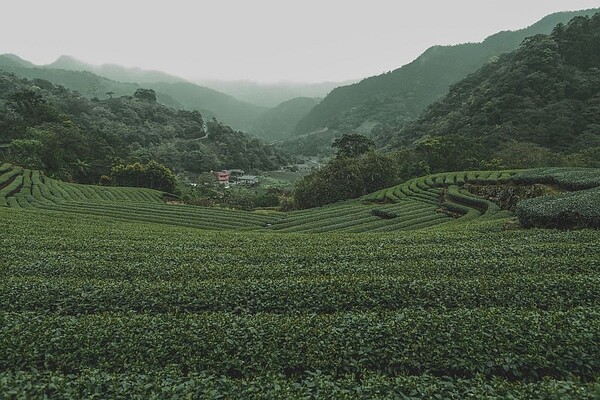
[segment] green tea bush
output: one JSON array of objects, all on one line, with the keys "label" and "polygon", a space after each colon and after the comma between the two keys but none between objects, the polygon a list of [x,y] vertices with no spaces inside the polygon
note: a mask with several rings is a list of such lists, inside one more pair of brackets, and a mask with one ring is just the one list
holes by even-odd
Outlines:
[{"label": "green tea bush", "polygon": [[385,219],[393,219],[398,217],[399,216],[395,213],[379,209],[372,209],[371,212],[372,215]]},{"label": "green tea bush", "polygon": [[600,187],[563,194],[553,196],[546,196],[525,200],[518,203],[516,213],[522,226],[529,228],[533,227],[566,229],[577,228],[600,228]]},{"label": "green tea bush", "polygon": [[600,186],[600,169],[590,168],[541,168],[524,171],[512,176],[511,181],[518,184],[528,184],[541,183],[555,185],[568,190],[579,190],[592,188]]}]

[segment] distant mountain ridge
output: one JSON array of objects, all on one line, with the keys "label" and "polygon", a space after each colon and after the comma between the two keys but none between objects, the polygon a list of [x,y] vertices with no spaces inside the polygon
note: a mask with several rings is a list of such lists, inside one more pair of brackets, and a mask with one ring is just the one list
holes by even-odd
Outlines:
[{"label": "distant mountain ridge", "polygon": [[187,80],[160,71],[150,70],[145,70],[138,68],[129,68],[114,64],[103,64],[98,66],[85,63],[71,56],[66,55],[62,55],[55,62],[42,66],[45,68],[70,70],[73,71],[88,71],[115,81],[142,84],[146,83],[163,82],[171,83],[180,82],[184,82]]},{"label": "distant mountain ridge", "polygon": [[336,87],[348,85],[356,82],[359,80],[339,82],[301,83],[291,82],[269,83],[260,83],[249,81],[230,81],[208,80],[199,80],[197,83],[204,86],[209,87],[232,96],[243,101],[249,102],[260,106],[271,107],[275,107],[283,103],[296,98],[323,98],[328,94]]},{"label": "distant mountain ridge", "polygon": [[516,31],[504,31],[491,36],[480,43],[471,43],[452,46],[435,46],[430,48],[414,61],[394,71],[364,79],[358,83],[334,89],[330,94],[295,126],[294,134],[299,135],[328,128],[342,132],[351,131],[367,121],[399,129],[408,122],[414,120],[428,106],[447,92],[450,86],[501,54],[515,50],[526,37],[538,34],[549,34],[558,23],[565,23],[575,16],[590,16],[600,9],[554,13],[527,28]]},{"label": "distant mountain ridge", "polygon": [[[76,91],[89,98],[97,97],[101,99],[106,99],[112,95],[116,96],[131,95],[140,87],[154,89],[157,93],[158,102],[174,108],[201,111],[204,116],[208,118],[215,117],[238,130],[248,131],[254,122],[267,108],[241,101],[212,89],[197,85],[161,72],[140,70],[140,79],[135,78],[137,69],[132,69],[111,65],[107,65],[99,67],[91,66],[68,56],[62,56],[53,63],[43,66],[38,66],[12,54],[0,55],[0,69],[30,79],[43,79]],[[164,78],[172,82],[149,82],[153,78],[160,79]],[[118,78],[124,79],[133,78],[128,82],[109,78],[104,74]]]},{"label": "distant mountain ridge", "polygon": [[[88,71],[77,71],[61,69],[46,68],[42,66],[38,66],[11,54],[0,55],[0,70],[13,73],[21,77],[29,79],[43,79],[77,92],[88,98],[97,97],[101,99],[105,99],[111,96],[122,96],[131,95],[141,86],[135,83],[126,83],[114,81],[100,76]],[[181,109],[187,108],[182,104],[171,97],[162,93],[157,93],[157,98],[160,103],[170,107]],[[200,110],[205,114],[211,117],[215,114],[204,110]]]},{"label": "distant mountain ridge", "polygon": [[174,98],[181,103],[187,108],[193,108],[197,105],[214,112],[220,120],[225,121],[235,129],[246,131],[250,130],[254,122],[267,108],[241,101],[233,97],[206,87],[187,82],[182,82],[170,83],[159,82],[143,84],[145,87],[154,89],[158,92],[164,93]]},{"label": "distant mountain ridge", "polygon": [[22,68],[32,68],[36,67],[34,64],[14,54],[7,53],[7,54],[0,55],[0,65],[11,67]]}]

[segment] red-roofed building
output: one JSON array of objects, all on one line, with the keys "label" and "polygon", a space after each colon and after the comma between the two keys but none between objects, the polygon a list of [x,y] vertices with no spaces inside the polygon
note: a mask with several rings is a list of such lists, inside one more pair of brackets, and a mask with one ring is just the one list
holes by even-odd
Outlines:
[{"label": "red-roofed building", "polygon": [[223,170],[221,171],[214,171],[213,173],[215,176],[219,184],[227,184],[229,183],[230,175],[231,175],[229,171],[227,170]]}]

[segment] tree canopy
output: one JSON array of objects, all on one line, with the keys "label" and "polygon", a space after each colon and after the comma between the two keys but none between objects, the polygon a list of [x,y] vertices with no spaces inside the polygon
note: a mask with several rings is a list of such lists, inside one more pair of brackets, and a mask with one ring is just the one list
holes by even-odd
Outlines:
[{"label": "tree canopy", "polygon": [[[287,158],[275,148],[215,120],[205,123],[200,111],[178,110],[156,103],[154,90],[138,89],[133,96],[124,96],[92,101],[79,94],[41,79],[27,80],[13,74],[0,72],[0,155],[4,160],[27,167],[39,169],[54,177],[88,183],[97,183],[101,175],[109,175],[113,166],[139,163],[146,165],[153,160],[168,167],[176,173],[185,172],[195,173],[226,168],[257,169],[272,169],[287,163]],[[89,167],[82,168],[83,163]]]},{"label": "tree canopy", "polygon": [[359,134],[346,134],[333,141],[332,147],[337,149],[336,157],[356,157],[375,149],[375,143],[371,139]]},{"label": "tree canopy", "polygon": [[[418,120],[392,135],[391,148],[402,148],[418,142],[417,148],[430,155],[437,152],[441,158],[433,161],[436,165],[434,169],[466,168],[468,159],[489,160],[500,157],[521,167],[529,166],[529,162],[516,163],[512,153],[527,147],[542,158],[540,151],[554,154],[554,158],[568,157],[581,151],[600,146],[600,44],[600,13],[590,17],[577,17],[566,25],[558,25],[551,35],[537,35],[526,39],[517,51],[507,54],[481,68],[478,72],[452,86],[448,94],[431,106]],[[448,149],[440,154],[440,142]],[[546,153],[545,158],[551,163],[552,156]]]}]

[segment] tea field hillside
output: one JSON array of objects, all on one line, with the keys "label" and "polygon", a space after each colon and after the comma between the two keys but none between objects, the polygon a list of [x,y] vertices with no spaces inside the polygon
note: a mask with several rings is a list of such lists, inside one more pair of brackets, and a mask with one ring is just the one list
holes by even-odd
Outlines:
[{"label": "tea field hillside", "polygon": [[[2,164],[0,172],[0,249],[0,398],[134,398],[305,398],[595,399],[600,396],[600,230],[506,229],[514,216],[543,225],[596,220],[598,213],[598,170],[586,169],[555,169],[447,173],[418,178],[368,196],[322,208],[284,213],[252,212],[165,204],[166,193],[144,189],[88,186],[61,182],[13,165]],[[503,194],[540,190],[549,195],[514,203]]]},{"label": "tea field hillside", "polygon": [[[587,168],[554,168],[533,170],[487,171],[474,171],[441,173],[414,179],[358,199],[346,201],[323,207],[290,212],[275,212],[265,211],[251,212],[212,207],[202,207],[164,203],[171,195],[150,189],[106,187],[66,183],[49,178],[39,172],[4,163],[0,168],[0,204],[16,208],[37,208],[75,214],[97,215],[122,220],[149,222],[217,230],[271,231],[283,233],[310,233],[341,232],[354,233],[416,230],[437,227],[451,228],[469,223],[511,217],[515,207],[505,207],[473,193],[474,189],[492,189],[509,193],[519,187],[528,193],[541,190],[539,186],[546,186],[552,191],[575,191],[572,200],[568,194],[566,203],[577,205],[581,203],[578,199],[585,197],[589,207],[582,215],[592,226],[600,226],[598,193],[600,170]],[[560,227],[563,222],[547,217],[548,224]],[[546,196],[536,201],[545,207]],[[570,213],[580,214],[579,210],[573,208]],[[536,221],[530,221],[527,225],[536,226]],[[519,215],[525,217],[525,213],[520,211]]]},{"label": "tea field hillside", "polygon": [[290,234],[204,230],[144,222],[135,222],[52,210],[0,207],[0,272],[0,392],[4,398],[218,398],[222,395],[235,398],[562,398],[593,399],[599,395],[600,347],[600,231],[503,230],[494,219],[451,229],[431,229],[409,232],[349,234]]}]

